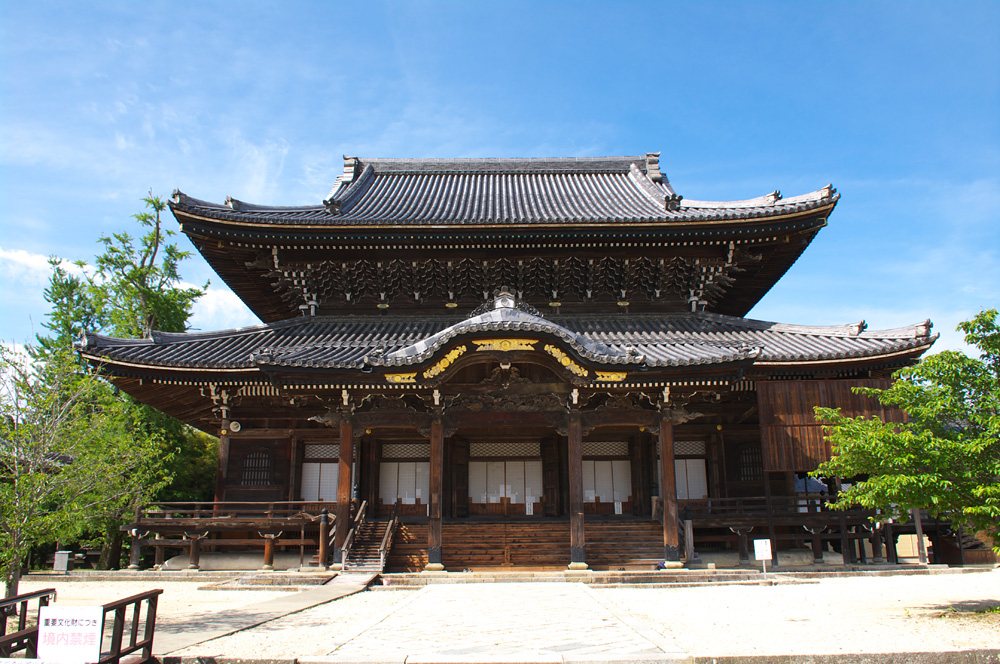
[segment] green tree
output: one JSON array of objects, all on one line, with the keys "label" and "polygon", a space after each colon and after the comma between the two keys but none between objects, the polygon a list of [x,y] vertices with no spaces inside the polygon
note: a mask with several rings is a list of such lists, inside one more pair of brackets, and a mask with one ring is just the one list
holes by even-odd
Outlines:
[{"label": "green tree", "polygon": [[5,347],[0,347],[0,518],[0,570],[8,596],[16,595],[24,559],[32,546],[79,533],[91,519],[100,517],[112,506],[132,509],[148,500],[165,483],[159,459],[160,441],[135,425],[133,408],[115,395],[111,386],[94,374],[81,373],[80,366],[69,352],[49,354],[46,363],[39,365]]},{"label": "green tree", "polygon": [[[77,261],[75,270],[54,257],[49,259],[53,271],[44,295],[52,307],[45,325],[49,335],[39,335],[32,353],[36,362],[46,363],[66,352],[86,330],[124,338],[148,337],[153,331],[184,332],[192,306],[204,290],[183,286],[180,281],[179,264],[190,255],[169,240],[175,233],[164,228],[162,215],[167,205],[151,193],[144,198],[145,210],[133,216],[143,230],[137,237],[121,232],[99,238],[102,249],[91,265]],[[211,483],[203,479],[215,471],[215,440],[152,408],[135,402],[125,395],[115,394],[122,406],[119,415],[127,420],[130,431],[160,442],[156,454],[169,479],[155,499],[200,500],[210,496]],[[81,530],[78,537],[89,544],[100,544],[102,551],[100,567],[115,567],[120,561],[123,535],[119,527],[135,509],[129,501],[106,500],[102,511],[92,514],[88,522],[89,530]]]},{"label": "green tree", "polygon": [[882,404],[900,407],[908,416],[906,424],[887,424],[876,418],[843,417],[837,409],[815,408],[818,419],[828,425],[828,437],[836,455],[817,469],[816,475],[860,479],[839,496],[833,507],[844,508],[855,505],[882,510],[884,514],[905,520],[910,509],[926,509],[933,516],[949,518],[959,525],[967,524],[990,534],[1000,549],[1000,334],[996,309],[990,309],[959,325],[968,344],[979,349],[981,357],[977,359],[953,350],[931,355],[915,365],[897,371],[894,384],[887,390],[857,388],[857,392],[878,398]]}]

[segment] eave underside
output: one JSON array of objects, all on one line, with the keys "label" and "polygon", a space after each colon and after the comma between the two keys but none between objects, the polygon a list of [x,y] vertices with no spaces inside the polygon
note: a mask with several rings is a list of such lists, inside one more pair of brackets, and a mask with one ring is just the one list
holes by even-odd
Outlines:
[{"label": "eave underside", "polygon": [[506,228],[483,235],[446,233],[417,235],[379,234],[333,236],[316,233],[294,233],[271,237],[244,229],[228,229],[178,215],[182,228],[220,277],[265,323],[283,320],[306,311],[323,315],[363,314],[381,310],[433,312],[471,311],[501,288],[514,291],[524,300],[541,310],[586,313],[618,310],[668,312],[699,310],[736,316],[744,316],[785,273],[826,223],[823,214],[760,225],[684,232],[675,229],[637,230],[611,227],[577,235],[563,231],[525,235]]}]

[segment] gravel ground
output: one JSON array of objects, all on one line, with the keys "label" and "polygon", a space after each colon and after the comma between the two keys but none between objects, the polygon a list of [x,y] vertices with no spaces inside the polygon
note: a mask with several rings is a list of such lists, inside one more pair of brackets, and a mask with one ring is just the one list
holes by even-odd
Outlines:
[{"label": "gravel ground", "polygon": [[[983,610],[1000,606],[1000,569],[982,573],[911,576],[833,578],[815,582],[765,586],[715,586],[691,588],[591,588],[601,599],[653,627],[694,656],[903,652],[937,652],[981,648],[1000,648],[1000,612]],[[314,653],[322,642],[335,642],[365,626],[411,596],[411,591],[364,592],[272,621],[258,627],[210,641],[174,654],[255,658],[302,656]],[[42,583],[22,582],[22,592],[56,586],[59,604],[96,604],[157,587],[164,588],[158,620],[162,624],[190,623],[216,611],[262,601],[285,594],[279,591],[208,591],[191,582],[82,582]]]},{"label": "gravel ground", "polygon": [[819,582],[771,586],[721,586],[659,590],[637,589],[598,589],[594,590],[675,641],[682,649],[695,656],[909,652],[939,652],[981,648],[1000,649],[1000,612],[974,613],[992,607],[1000,607],[1000,569],[987,573],[929,576],[855,577],[826,579]]}]

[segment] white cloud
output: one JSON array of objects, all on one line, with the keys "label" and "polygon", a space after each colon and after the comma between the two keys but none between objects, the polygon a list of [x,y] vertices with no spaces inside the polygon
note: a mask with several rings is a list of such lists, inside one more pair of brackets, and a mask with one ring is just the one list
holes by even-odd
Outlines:
[{"label": "white cloud", "polygon": [[[48,256],[19,249],[9,250],[0,247],[0,275],[8,288],[20,286],[37,287],[43,287],[47,284],[52,271]],[[73,274],[82,274],[83,270],[78,266],[67,261],[61,261],[62,267]]]},{"label": "white cloud", "polygon": [[265,202],[272,200],[278,189],[278,185],[284,166],[285,159],[289,151],[289,144],[284,141],[266,141],[256,144],[244,138],[240,131],[235,130],[226,135],[226,141],[230,149],[233,168],[227,170],[233,174],[231,182],[241,183],[238,197],[250,202]]},{"label": "white cloud", "polygon": [[210,288],[206,290],[204,295],[195,302],[189,325],[192,330],[208,331],[230,329],[260,324],[259,320],[233,292],[227,288]]}]

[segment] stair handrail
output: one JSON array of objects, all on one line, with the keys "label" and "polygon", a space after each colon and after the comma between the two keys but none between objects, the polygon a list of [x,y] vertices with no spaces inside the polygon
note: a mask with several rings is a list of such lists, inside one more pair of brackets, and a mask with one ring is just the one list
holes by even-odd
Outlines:
[{"label": "stair handrail", "polygon": [[353,544],[356,534],[360,528],[366,521],[367,500],[363,500],[359,506],[353,522],[342,547],[342,553],[341,560],[343,565],[346,566],[350,550]]},{"label": "stair handrail", "polygon": [[389,521],[379,547],[380,561],[380,570],[384,570],[389,551],[391,550],[394,535],[399,523],[399,511],[400,501],[398,498],[393,507]]}]

